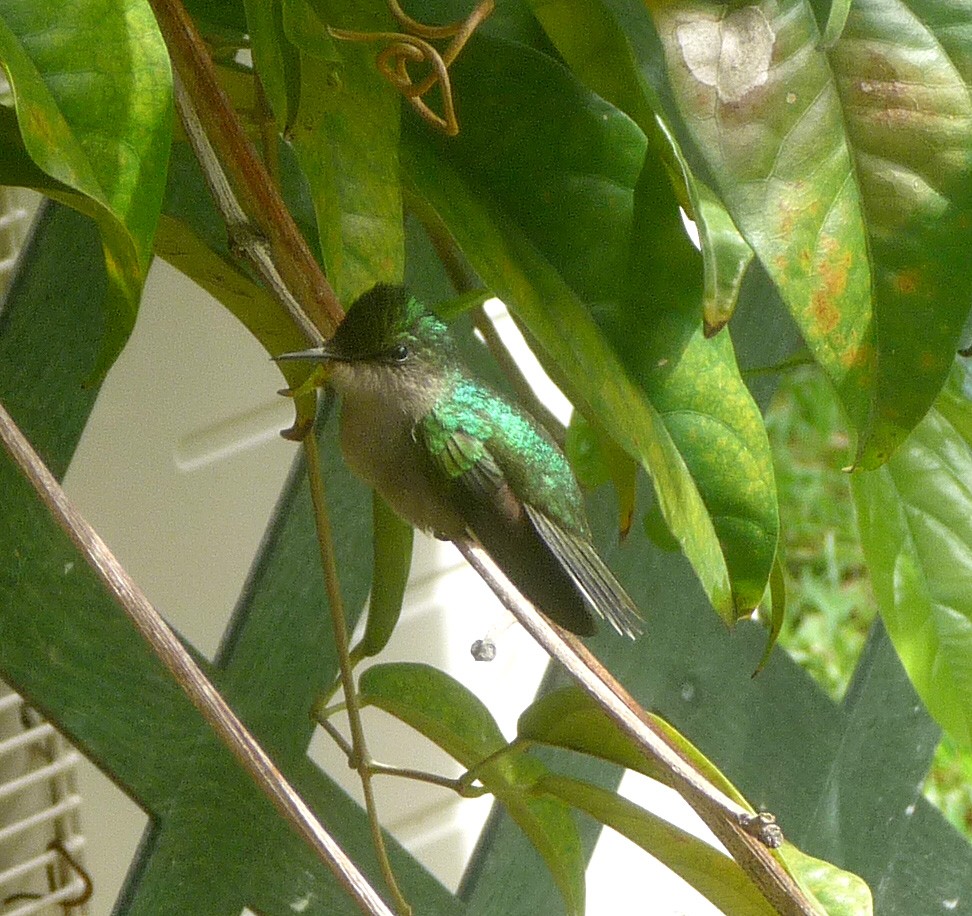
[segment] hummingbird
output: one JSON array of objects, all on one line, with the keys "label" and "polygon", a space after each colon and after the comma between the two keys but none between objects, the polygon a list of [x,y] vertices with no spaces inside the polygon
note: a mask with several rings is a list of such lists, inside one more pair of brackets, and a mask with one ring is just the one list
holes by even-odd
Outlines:
[{"label": "hummingbird", "polygon": [[334,335],[321,347],[279,355],[276,360],[299,360],[326,365],[326,380],[341,397],[340,438],[344,459],[354,473],[374,488],[405,521],[444,540],[479,543],[522,595],[555,622],[578,635],[591,635],[597,630],[592,609],[620,633],[635,638],[641,631],[639,610],[594,548],[579,487],[565,456],[550,435],[529,414],[473,376],[464,363],[446,325],[400,285],[378,284],[354,301]]}]

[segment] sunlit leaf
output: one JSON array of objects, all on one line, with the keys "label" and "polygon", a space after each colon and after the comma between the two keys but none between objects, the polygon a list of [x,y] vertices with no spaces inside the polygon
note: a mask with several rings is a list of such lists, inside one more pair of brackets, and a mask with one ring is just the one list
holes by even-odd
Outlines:
[{"label": "sunlit leaf", "polygon": [[[684,233],[665,172],[654,158],[648,157],[636,188],[631,260],[628,277],[628,300],[623,323],[613,327],[613,339],[663,418],[696,483],[717,532],[732,584],[734,611],[728,622],[749,614],[762,599],[777,547],[779,520],[770,448],[761,415],[740,375],[729,334],[706,339],[701,323],[702,299],[701,258]],[[673,520],[663,512],[670,528]]]},{"label": "sunlit leaf", "polygon": [[[741,6],[698,2],[645,0],[661,39],[674,103],[668,114],[679,137],[690,137],[728,211],[776,284],[814,354],[832,378],[859,436],[857,463],[870,468],[886,460],[928,409],[945,379],[972,296],[972,277],[965,264],[972,237],[972,100],[969,90],[972,39],[930,0],[879,0],[853,4],[829,54],[823,45],[810,5],[797,0]],[[839,24],[836,18],[826,37],[833,41]]]},{"label": "sunlit leaf", "polygon": [[[637,771],[668,785],[671,779],[665,768],[642,754],[632,742],[589,696],[578,688],[569,687],[542,696],[524,711],[518,722],[518,735],[522,738],[567,748],[599,757]],[[659,717],[649,713],[653,726],[668,736],[687,760],[710,782],[730,798],[751,811],[751,807],[739,792],[697,748],[669,724]]]},{"label": "sunlit leaf", "polygon": [[[171,78],[168,55],[147,0],[85,0],[79,4],[58,0],[35,4],[6,0],[0,3],[0,58],[12,88],[17,116],[25,147],[38,168],[81,195],[64,199],[96,220],[101,232],[109,283],[105,301],[107,319],[104,340],[95,376],[106,372],[131,333],[152,251],[152,242],[161,205],[171,133]],[[89,39],[96,33],[97,45]]]},{"label": "sunlit leaf", "polygon": [[822,27],[821,46],[826,50],[830,50],[838,41],[844,28],[853,0],[831,0],[827,14],[826,21]]},{"label": "sunlit leaf", "polygon": [[299,103],[289,135],[311,190],[328,278],[345,306],[378,281],[401,282],[404,266],[404,242],[398,164],[400,98],[379,73],[374,59],[379,50],[372,43],[336,42],[326,33],[327,26],[364,31],[387,31],[391,20],[383,0],[356,2],[350,0],[285,0],[283,26],[288,39],[298,48],[300,65]]},{"label": "sunlit leaf", "polygon": [[968,588],[972,575],[972,451],[963,437],[938,409],[933,408],[883,469],[853,474],[851,481],[861,539],[881,613],[891,639],[917,691],[934,717],[961,747],[972,748],[972,589]]},{"label": "sunlit leaf", "polygon": [[873,898],[867,883],[853,873],[840,869],[828,862],[809,856],[790,843],[786,843],[777,853],[801,885],[820,906],[820,911],[828,916],[869,916],[873,911]]},{"label": "sunlit leaf", "polygon": [[541,854],[555,879],[569,914],[582,914],[584,905],[584,860],[577,829],[567,806],[553,798],[536,797],[529,789],[549,772],[540,762],[521,754],[503,754],[487,762],[482,762],[506,748],[506,742],[490,712],[476,696],[448,675],[430,666],[416,663],[395,663],[372,666],[362,674],[359,685],[362,700],[395,716],[423,734],[468,768],[475,768],[476,777],[504,806]]},{"label": "sunlit leaf", "polygon": [[565,777],[553,775],[542,778],[534,791],[548,793],[583,811],[635,842],[656,859],[688,882],[691,886],[724,912],[739,916],[768,916],[776,911],[734,860],[702,840],[647,811],[615,793],[594,785]]}]

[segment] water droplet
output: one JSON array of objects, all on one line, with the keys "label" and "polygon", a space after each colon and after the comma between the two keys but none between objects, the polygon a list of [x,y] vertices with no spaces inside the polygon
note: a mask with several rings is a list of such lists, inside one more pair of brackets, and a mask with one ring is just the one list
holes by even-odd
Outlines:
[{"label": "water droplet", "polygon": [[681,686],[680,693],[681,697],[685,702],[689,702],[694,698],[696,690],[694,685],[690,682],[686,682]]},{"label": "water droplet", "polygon": [[482,662],[491,662],[496,656],[496,647],[492,640],[487,638],[474,641],[470,648],[470,652],[475,661]]}]

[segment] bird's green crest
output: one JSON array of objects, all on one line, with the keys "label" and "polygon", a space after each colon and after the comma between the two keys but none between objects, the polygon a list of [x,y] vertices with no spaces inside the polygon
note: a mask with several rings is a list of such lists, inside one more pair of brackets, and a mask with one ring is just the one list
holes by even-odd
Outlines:
[{"label": "bird's green crest", "polygon": [[402,287],[389,284],[378,284],[354,301],[334,336],[328,344],[328,349],[348,359],[364,359],[381,354],[390,347],[402,341],[417,340],[431,343],[446,336],[446,326]]}]

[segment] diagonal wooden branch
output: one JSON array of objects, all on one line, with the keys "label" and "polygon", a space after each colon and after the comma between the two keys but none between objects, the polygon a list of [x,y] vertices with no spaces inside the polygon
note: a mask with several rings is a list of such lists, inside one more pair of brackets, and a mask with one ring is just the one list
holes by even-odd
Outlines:
[{"label": "diagonal wooden branch", "polygon": [[482,548],[470,543],[457,543],[457,547],[503,603],[552,658],[558,661],[603,710],[632,740],[646,756],[666,769],[675,788],[689,803],[729,851],[778,912],[787,916],[812,916],[817,912],[794,880],[773,856],[770,850],[782,844],[782,834],[771,817],[752,814],[727,797],[701,776],[655,726],[640,705],[576,637],[549,621],[518,593]]},{"label": "diagonal wooden branch", "polygon": [[258,786],[328,868],[365,913],[392,916],[392,912],[319,821],[221,696],[141,590],[113,555],[105,543],[69,501],[63,490],[0,403],[0,439],[59,525],[68,535],[157,656],[174,677],[189,698]]},{"label": "diagonal wooden branch", "polygon": [[277,301],[281,303],[312,346],[320,346],[324,340],[320,330],[311,322],[303,308],[295,299],[278,271],[268,240],[253,228],[236,196],[180,78],[177,72],[174,76],[175,103],[185,130],[218,210],[226,225],[231,251],[249,261],[257,271]]},{"label": "diagonal wooden branch", "polygon": [[252,233],[262,237],[269,249],[271,261],[285,288],[290,291],[317,330],[327,338],[344,315],[335,294],[293,220],[244,130],[227,96],[219,84],[204,42],[180,0],[149,0],[164,38],[176,73],[214,154],[211,161],[221,166],[228,189],[238,202]]}]

